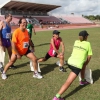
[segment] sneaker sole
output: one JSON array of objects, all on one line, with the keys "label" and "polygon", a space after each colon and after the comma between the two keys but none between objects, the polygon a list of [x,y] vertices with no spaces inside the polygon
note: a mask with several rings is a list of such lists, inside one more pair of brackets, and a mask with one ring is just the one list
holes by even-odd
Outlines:
[{"label": "sneaker sole", "polygon": [[87,85],[91,83],[86,83],[88,84],[79,84],[82,85]]},{"label": "sneaker sole", "polygon": [[[5,80],[8,79],[6,78],[8,77],[4,78],[1,79]],[[2,77],[2,76],[1,75],[1,77]]]},{"label": "sneaker sole", "polygon": [[33,76],[33,78],[42,79],[43,77],[40,78]]}]

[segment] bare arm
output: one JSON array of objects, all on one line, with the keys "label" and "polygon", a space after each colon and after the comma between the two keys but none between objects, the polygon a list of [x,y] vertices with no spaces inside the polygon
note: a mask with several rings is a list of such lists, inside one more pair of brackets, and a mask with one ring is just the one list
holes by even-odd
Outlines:
[{"label": "bare arm", "polygon": [[85,67],[87,64],[88,64],[91,59],[91,55],[88,55],[87,59],[84,64]]},{"label": "bare arm", "polygon": [[61,41],[62,53],[63,54],[64,54],[65,48],[64,43],[65,42]]},{"label": "bare arm", "polygon": [[59,53],[59,52],[56,48],[54,44],[54,41],[52,37],[51,41],[51,45],[52,43],[53,48],[58,55]]},{"label": "bare arm", "polygon": [[36,35],[35,29],[33,28],[34,35]]}]

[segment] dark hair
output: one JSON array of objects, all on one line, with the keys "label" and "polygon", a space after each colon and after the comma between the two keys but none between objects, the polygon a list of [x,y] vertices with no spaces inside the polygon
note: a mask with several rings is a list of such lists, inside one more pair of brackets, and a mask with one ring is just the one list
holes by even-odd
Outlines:
[{"label": "dark hair", "polygon": [[89,34],[88,33],[85,29],[84,31],[79,32],[79,36],[81,37],[80,40],[83,41],[84,41]]},{"label": "dark hair", "polygon": [[8,13],[6,14],[5,15],[5,19],[11,15],[12,14]]},{"label": "dark hair", "polygon": [[26,19],[23,17],[21,19],[20,17],[18,24],[20,25],[22,23],[22,19]]}]

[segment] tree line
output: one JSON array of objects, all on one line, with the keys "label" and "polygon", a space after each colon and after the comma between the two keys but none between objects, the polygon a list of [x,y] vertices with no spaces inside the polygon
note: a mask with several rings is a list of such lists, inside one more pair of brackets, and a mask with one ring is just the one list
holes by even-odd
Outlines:
[{"label": "tree line", "polygon": [[84,17],[90,20],[100,20],[100,15],[87,15],[89,16],[85,15],[81,15]]}]

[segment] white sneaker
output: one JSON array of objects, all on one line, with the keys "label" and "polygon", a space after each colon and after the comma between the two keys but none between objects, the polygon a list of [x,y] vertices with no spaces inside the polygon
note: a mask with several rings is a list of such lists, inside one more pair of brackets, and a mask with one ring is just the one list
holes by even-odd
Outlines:
[{"label": "white sneaker", "polygon": [[7,77],[5,73],[2,73],[1,75],[2,79],[5,79],[3,80],[7,79]]},{"label": "white sneaker", "polygon": [[36,78],[40,79],[43,78],[39,73],[34,73],[33,77]]}]

